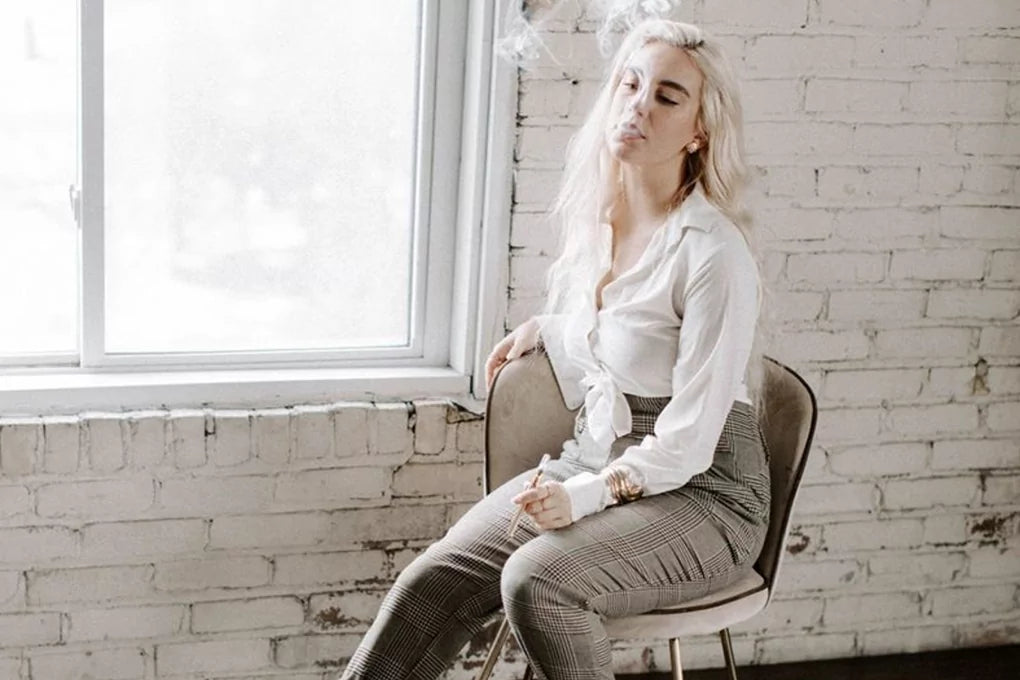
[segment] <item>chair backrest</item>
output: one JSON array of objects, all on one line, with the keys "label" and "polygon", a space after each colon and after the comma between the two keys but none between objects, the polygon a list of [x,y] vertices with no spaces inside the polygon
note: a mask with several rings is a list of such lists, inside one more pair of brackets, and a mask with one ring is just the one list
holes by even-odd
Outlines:
[{"label": "chair backrest", "polygon": [[771,488],[771,517],[766,539],[755,567],[767,582],[769,600],[773,594],[796,495],[803,475],[817,420],[817,404],[812,390],[794,370],[770,358],[766,358],[761,410],[761,426],[771,457],[770,466]]},{"label": "chair backrest", "polygon": [[488,394],[485,423],[485,441],[484,486],[487,493],[522,472],[535,466],[547,451],[557,458],[564,442],[573,436],[574,412],[566,407],[547,356],[541,352],[532,352],[518,359],[506,363],[498,370]]},{"label": "chair backrest", "polygon": [[[485,457],[484,480],[486,493],[525,470],[534,466],[545,452],[557,455],[565,441],[573,435],[573,412],[565,406],[546,354],[535,352],[502,365],[488,393],[485,426]],[[762,430],[771,455],[771,513],[769,531],[755,567],[767,582],[770,599],[777,575],[790,522],[793,503],[805,468],[817,417],[817,406],[813,392],[799,375],[790,368],[770,358],[766,358],[762,405]]]}]

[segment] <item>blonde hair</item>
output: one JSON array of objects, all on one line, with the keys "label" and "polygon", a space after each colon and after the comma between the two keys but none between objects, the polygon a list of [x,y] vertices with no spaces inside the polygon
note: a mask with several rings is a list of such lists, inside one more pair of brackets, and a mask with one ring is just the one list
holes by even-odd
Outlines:
[{"label": "blonde hair", "polygon": [[[562,182],[550,215],[560,228],[561,253],[549,269],[545,312],[556,313],[586,301],[588,278],[584,273],[592,271],[597,257],[595,246],[598,223],[607,220],[622,197],[622,188],[618,180],[621,165],[608,150],[604,137],[614,93],[619,86],[625,67],[634,53],[648,43],[659,42],[685,50],[704,76],[697,124],[707,138],[698,153],[685,154],[682,171],[671,205],[676,207],[700,184],[707,199],[738,227],[755,256],[757,251],[752,234],[750,213],[742,202],[748,174],[743,147],[743,119],[737,80],[720,44],[692,24],[661,19],[649,19],[638,24],[626,35],[610,65],[609,72],[589,114],[568,144]],[[762,376],[761,334],[756,326],[755,340],[745,377],[753,402],[758,406]],[[759,271],[755,271],[759,281],[760,303],[766,292]],[[762,319],[760,304],[758,327]]]}]

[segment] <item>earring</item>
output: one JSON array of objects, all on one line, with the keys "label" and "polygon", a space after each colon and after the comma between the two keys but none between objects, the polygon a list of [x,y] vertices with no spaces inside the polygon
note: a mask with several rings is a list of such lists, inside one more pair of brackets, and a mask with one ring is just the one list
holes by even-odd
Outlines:
[{"label": "earring", "polygon": [[697,142],[691,142],[691,143],[687,145],[686,150],[690,153],[694,153],[698,150],[698,146]]}]

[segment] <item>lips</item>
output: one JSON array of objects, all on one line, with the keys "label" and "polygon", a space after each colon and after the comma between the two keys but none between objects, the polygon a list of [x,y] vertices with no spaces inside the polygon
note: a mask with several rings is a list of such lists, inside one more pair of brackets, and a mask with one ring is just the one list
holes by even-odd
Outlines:
[{"label": "lips", "polygon": [[624,136],[633,137],[644,139],[646,137],[634,123],[623,123],[618,126],[620,134]]}]

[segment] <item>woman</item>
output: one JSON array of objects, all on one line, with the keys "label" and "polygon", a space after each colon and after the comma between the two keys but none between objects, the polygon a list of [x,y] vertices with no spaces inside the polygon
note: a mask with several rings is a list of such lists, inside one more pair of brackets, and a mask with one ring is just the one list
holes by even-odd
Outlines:
[{"label": "woman", "polygon": [[[493,349],[486,366],[489,383],[499,366],[543,343],[568,406],[580,407],[573,437],[546,469],[543,483],[533,490],[520,490],[535,471],[527,471],[486,496],[401,573],[342,677],[378,680],[438,677],[502,606],[539,679],[612,678],[610,646],[600,619],[632,614],[691,599],[735,581],[752,565],[763,543],[769,515],[768,459],[753,407],[757,358],[751,358],[760,297],[757,270],[746,236],[748,221],[739,199],[745,172],[741,148],[741,112],[734,79],[718,46],[689,24],[652,19],[633,28],[621,46],[593,110],[571,143],[556,211],[565,228],[564,252],[552,268],[547,313],[523,323]],[[515,509],[521,507],[526,515],[512,538],[508,530]]]}]

